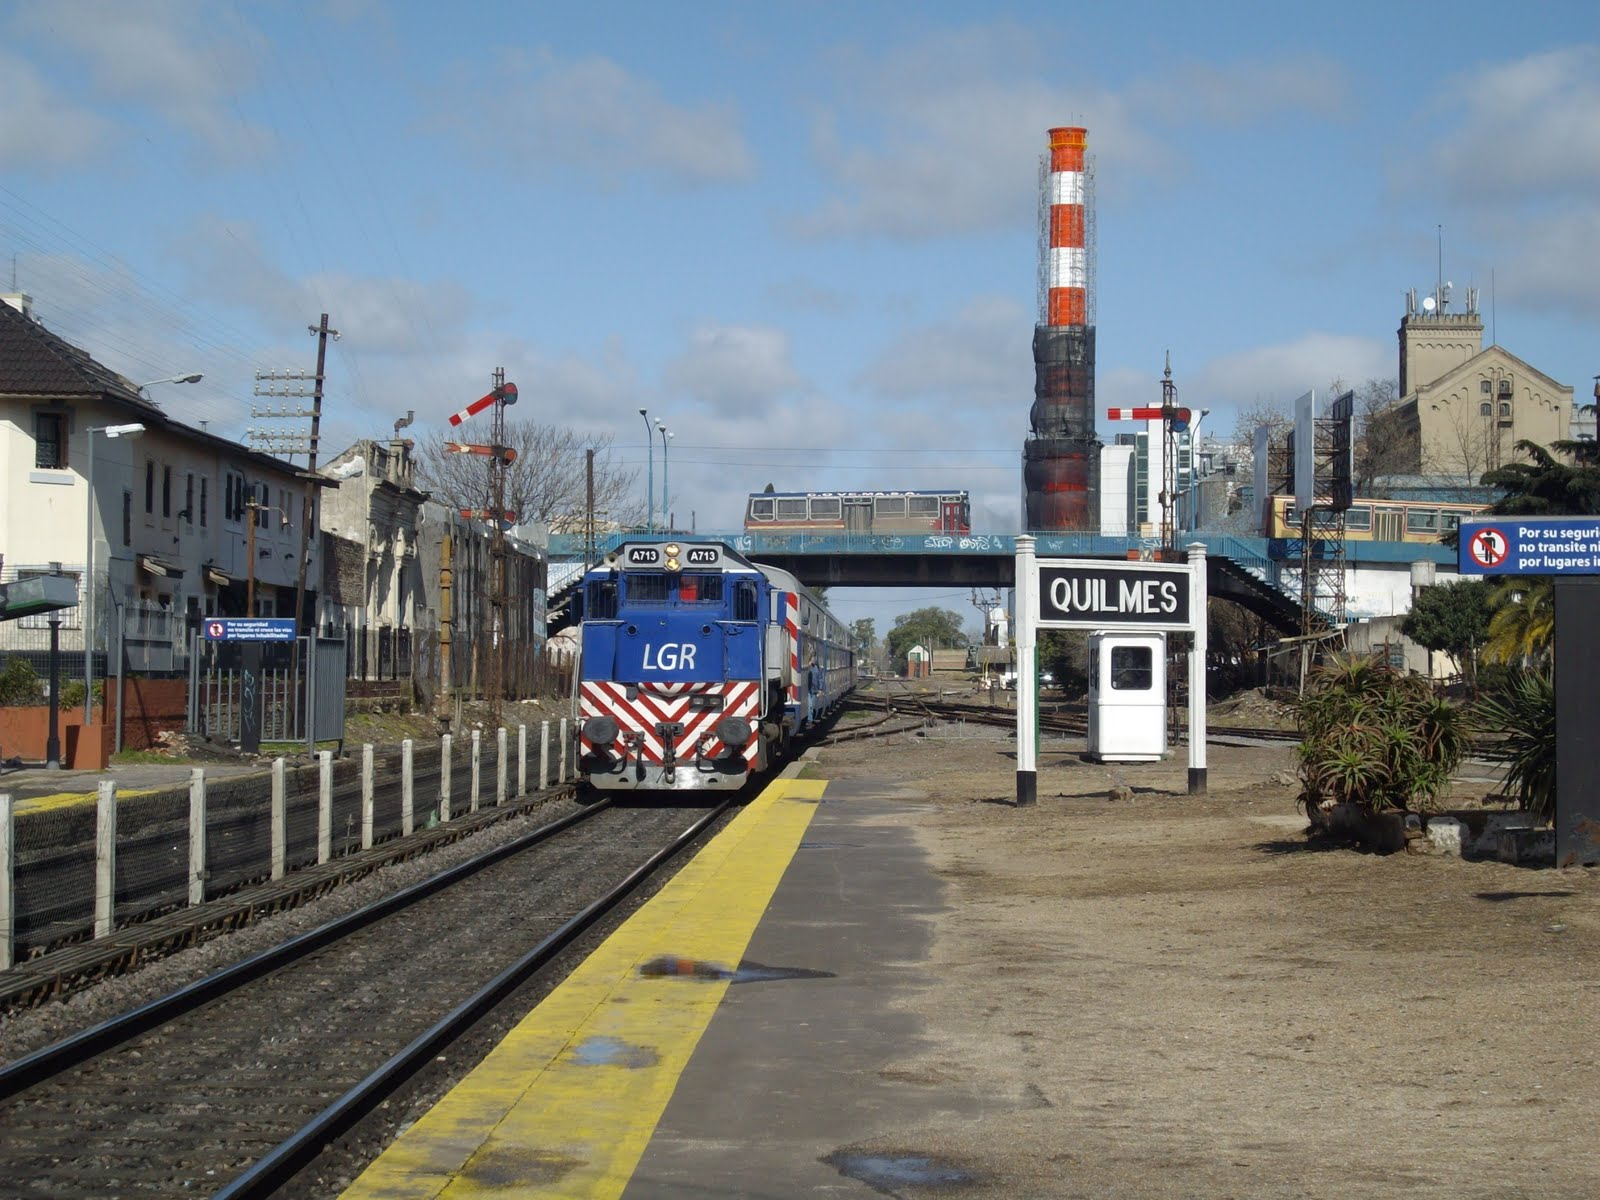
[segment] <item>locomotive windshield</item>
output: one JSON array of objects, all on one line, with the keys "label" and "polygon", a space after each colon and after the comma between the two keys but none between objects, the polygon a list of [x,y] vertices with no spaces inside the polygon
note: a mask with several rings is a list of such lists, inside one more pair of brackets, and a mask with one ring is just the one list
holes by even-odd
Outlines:
[{"label": "locomotive windshield", "polygon": [[678,577],[678,599],[685,604],[721,604],[723,600],[723,576],[719,574],[686,573]]},{"label": "locomotive windshield", "polygon": [[669,577],[663,573],[632,572],[625,575],[625,584],[627,599],[630,604],[649,603],[665,603],[669,597]]}]

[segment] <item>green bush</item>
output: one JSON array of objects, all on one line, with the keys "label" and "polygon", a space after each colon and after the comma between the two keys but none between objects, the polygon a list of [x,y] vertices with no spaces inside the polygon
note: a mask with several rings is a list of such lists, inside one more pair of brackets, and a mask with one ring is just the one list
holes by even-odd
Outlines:
[{"label": "green bush", "polygon": [[0,669],[0,706],[30,706],[44,703],[44,688],[31,664],[24,659],[11,658]]},{"label": "green bush", "polygon": [[1296,706],[1303,740],[1299,749],[1302,805],[1313,815],[1343,801],[1374,813],[1397,810],[1425,810],[1433,805],[1469,747],[1470,732],[1463,712],[1435,694],[1424,679],[1399,673],[1374,658],[1338,656],[1314,673],[1310,688]]},{"label": "green bush", "polygon": [[1522,809],[1553,820],[1556,788],[1556,712],[1552,677],[1546,670],[1513,669],[1486,691],[1476,709],[1478,722],[1485,731],[1500,737],[1485,748],[1485,756],[1506,766],[1506,775],[1499,794],[1512,798]]},{"label": "green bush", "polygon": [[[62,683],[60,705],[64,708],[80,707],[84,701],[84,689],[83,680],[75,678]],[[94,701],[97,706],[103,703],[104,693],[104,680],[96,680],[94,684]]]}]

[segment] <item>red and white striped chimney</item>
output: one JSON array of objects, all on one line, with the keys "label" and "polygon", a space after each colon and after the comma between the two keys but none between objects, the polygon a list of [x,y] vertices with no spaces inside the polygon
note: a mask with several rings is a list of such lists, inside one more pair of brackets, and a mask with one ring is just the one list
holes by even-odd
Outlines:
[{"label": "red and white striped chimney", "polygon": [[1085,236],[1086,200],[1085,154],[1088,129],[1081,127],[1060,127],[1049,130],[1050,161],[1047,188],[1049,223],[1046,275],[1047,294],[1045,324],[1052,327],[1087,324],[1089,320],[1088,266]]}]

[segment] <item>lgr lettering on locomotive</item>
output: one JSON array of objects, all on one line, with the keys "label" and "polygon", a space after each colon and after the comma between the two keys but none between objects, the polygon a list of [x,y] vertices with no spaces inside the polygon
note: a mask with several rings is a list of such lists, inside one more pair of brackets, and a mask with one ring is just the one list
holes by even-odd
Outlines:
[{"label": "lgr lettering on locomotive", "polygon": [[[645,670],[692,670],[695,664],[696,646],[692,643],[672,643],[658,647],[647,645],[644,650],[642,665]],[[655,661],[651,660],[654,651]]]},{"label": "lgr lettering on locomotive", "polygon": [[1052,605],[1064,612],[1132,614],[1156,616],[1172,616],[1178,613],[1180,601],[1179,580],[1125,579],[1114,581],[1104,578],[1057,578],[1051,581],[1049,597]]}]

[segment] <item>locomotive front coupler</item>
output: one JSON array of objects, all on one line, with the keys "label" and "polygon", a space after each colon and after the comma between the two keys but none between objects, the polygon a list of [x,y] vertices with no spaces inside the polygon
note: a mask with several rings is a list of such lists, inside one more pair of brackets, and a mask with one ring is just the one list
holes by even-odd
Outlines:
[{"label": "locomotive front coupler", "polygon": [[670,784],[674,781],[676,760],[676,739],[682,734],[684,727],[682,723],[672,722],[663,722],[656,725],[656,732],[661,736],[663,747],[662,768],[664,781]]}]

